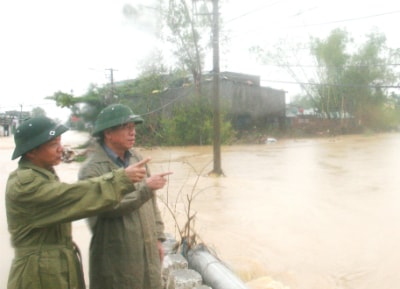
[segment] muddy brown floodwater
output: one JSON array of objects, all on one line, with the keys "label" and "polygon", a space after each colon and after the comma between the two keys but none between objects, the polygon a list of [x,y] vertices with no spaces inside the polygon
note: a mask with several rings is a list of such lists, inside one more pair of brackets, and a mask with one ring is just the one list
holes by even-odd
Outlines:
[{"label": "muddy brown floodwater", "polygon": [[[258,280],[260,285],[263,280],[276,280],[275,288],[308,289],[389,289],[400,288],[400,275],[397,270],[400,257],[400,194],[399,190],[400,152],[400,134],[394,134],[344,136],[333,138],[315,139],[279,140],[274,144],[222,147],[221,159],[224,177],[211,177],[206,174],[212,170],[213,162],[212,147],[168,147],[148,149],[140,149],[142,154],[152,158],[150,165],[152,172],[173,171],[167,187],[159,191],[161,209],[167,226],[167,231],[177,235],[176,226],[164,204],[168,203],[178,220],[178,226],[183,226],[188,205],[187,197],[192,198],[190,213],[197,213],[194,228],[198,235],[198,241],[205,243],[240,276],[247,282]],[[0,269],[0,287],[4,289],[13,252],[10,248],[2,197],[1,209],[4,213],[0,223],[0,239],[4,251]],[[12,137],[0,138],[0,160],[2,164],[0,182],[3,192],[8,174],[17,164],[10,160],[13,146]],[[84,220],[74,222],[74,237],[83,252],[85,269],[87,275],[87,252],[90,235]],[[56,167],[61,179],[68,182],[75,181],[79,163],[63,164]],[[85,135],[74,132],[64,134],[64,143],[72,145],[83,142]]]}]

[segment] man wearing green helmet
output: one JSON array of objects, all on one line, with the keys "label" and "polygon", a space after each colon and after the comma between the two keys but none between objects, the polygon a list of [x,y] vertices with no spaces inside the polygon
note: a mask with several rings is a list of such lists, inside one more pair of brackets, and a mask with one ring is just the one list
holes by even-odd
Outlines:
[{"label": "man wearing green helmet", "polygon": [[[162,289],[161,272],[161,265],[163,257],[163,252],[161,242],[165,239],[164,232],[164,226],[156,201],[155,190],[163,188],[166,182],[165,177],[169,172],[151,176],[146,166],[148,177],[135,187],[135,191],[125,197],[120,204],[111,210],[89,219],[89,224],[92,232],[92,236],[89,255],[89,283],[91,289]],[[141,161],[142,157],[132,149],[136,136],[135,125],[143,123],[143,119],[133,113],[129,107],[121,104],[112,104],[101,111],[95,123],[93,134],[98,140],[94,152],[80,169],[79,178],[84,179],[97,176],[113,169],[122,168]],[[147,191],[152,192],[155,196],[149,200],[138,197]]]},{"label": "man wearing green helmet", "polygon": [[[54,169],[61,161],[63,148],[61,144],[61,135],[68,130],[65,126],[59,125],[47,117],[37,117],[26,120],[18,127],[14,136],[16,146],[12,156],[13,160],[19,157],[18,168],[10,174],[7,182],[5,199],[8,227],[11,237],[11,243],[14,248],[15,254],[10,271],[7,289],[47,289],[52,288],[73,289],[84,289],[85,285],[79,252],[72,240],[71,221],[89,217],[114,207],[118,205],[123,196],[128,194],[135,188],[135,184],[141,181],[146,175],[145,163],[149,161],[149,158],[139,164],[121,169],[114,170],[97,178],[71,184],[61,183]],[[151,198],[153,194],[147,194],[147,198]]]}]

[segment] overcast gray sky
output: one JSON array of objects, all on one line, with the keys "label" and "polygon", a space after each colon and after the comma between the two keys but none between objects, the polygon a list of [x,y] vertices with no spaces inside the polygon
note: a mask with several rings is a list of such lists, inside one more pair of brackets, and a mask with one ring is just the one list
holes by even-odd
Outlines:
[{"label": "overcast gray sky", "polygon": [[[52,101],[43,100],[48,96],[59,90],[66,92],[73,92],[77,95],[84,93],[90,83],[104,84],[108,82],[107,69],[112,68],[116,70],[114,77],[116,81],[137,77],[137,65],[157,44],[152,34],[153,17],[150,12],[133,21],[126,19],[121,12],[124,4],[136,5],[140,3],[151,5],[151,1],[131,0],[19,0],[2,0],[0,4],[0,28],[1,36],[0,63],[1,95],[0,112],[16,109],[30,110],[37,106],[43,107],[51,117],[65,118],[70,111],[55,109]],[[363,36],[375,29],[385,34],[388,39],[388,45],[393,48],[400,47],[400,41],[396,31],[400,23],[400,2],[389,0],[374,1],[280,0],[220,0],[220,7],[221,16],[225,22],[224,29],[229,30],[231,40],[228,52],[221,55],[221,70],[247,73],[260,75],[264,85],[288,91],[289,98],[299,91],[298,87],[283,82],[292,80],[283,75],[280,75],[257,63],[248,52],[249,47],[257,44],[266,46],[272,45],[280,38],[301,42],[306,42],[309,36],[325,37],[335,28],[344,28],[356,39],[363,41]],[[207,60],[211,68],[212,59]],[[278,82],[267,82],[272,79]]]}]

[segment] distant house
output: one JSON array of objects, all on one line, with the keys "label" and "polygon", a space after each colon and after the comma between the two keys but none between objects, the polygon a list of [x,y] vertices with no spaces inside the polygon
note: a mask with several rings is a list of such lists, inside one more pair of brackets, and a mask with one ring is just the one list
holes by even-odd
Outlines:
[{"label": "distant house", "polygon": [[[219,86],[220,103],[228,113],[233,121],[233,125],[238,129],[249,129],[255,127],[264,127],[274,125],[282,127],[285,122],[285,91],[260,86],[260,76],[230,72],[221,72]],[[166,104],[178,99],[182,102],[188,96],[194,94],[194,86],[187,84],[178,88],[170,88],[163,92],[163,102]],[[213,98],[213,84],[211,75],[204,75],[202,85],[202,94]],[[171,114],[171,106],[165,106],[163,113],[167,115]]]},{"label": "distant house", "polygon": [[332,112],[328,114],[324,113],[320,113],[315,109],[311,108],[307,109],[294,105],[289,104],[286,108],[286,115],[288,127],[295,129],[301,130],[305,132],[322,134],[327,133],[343,133],[347,131],[353,131],[357,128],[357,124],[355,118],[348,113]]}]

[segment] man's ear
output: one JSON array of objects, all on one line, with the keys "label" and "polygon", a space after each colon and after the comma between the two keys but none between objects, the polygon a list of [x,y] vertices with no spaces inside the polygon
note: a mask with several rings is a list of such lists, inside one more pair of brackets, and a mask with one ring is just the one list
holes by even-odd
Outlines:
[{"label": "man's ear", "polygon": [[109,129],[105,129],[103,132],[103,136],[104,140],[109,138],[110,135],[112,131],[112,129],[108,128]]},{"label": "man's ear", "polygon": [[37,156],[36,155],[37,148],[35,148],[30,151],[24,154],[25,157],[29,159],[33,159]]}]

